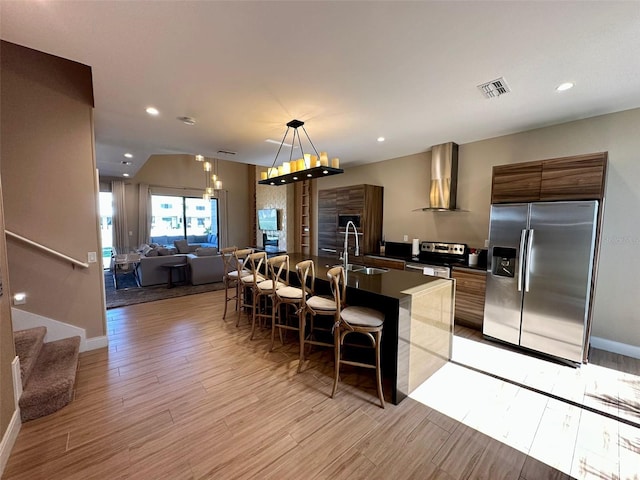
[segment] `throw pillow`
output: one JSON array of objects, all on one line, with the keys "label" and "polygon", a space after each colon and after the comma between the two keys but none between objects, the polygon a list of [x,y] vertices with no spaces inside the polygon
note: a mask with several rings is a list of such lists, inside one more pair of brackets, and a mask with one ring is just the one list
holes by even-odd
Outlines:
[{"label": "throw pillow", "polygon": [[157,249],[152,249],[144,256],[149,257],[154,257],[159,256],[159,253]]},{"label": "throw pillow", "polygon": [[148,253],[154,249],[151,246],[147,245],[145,245],[142,249],[141,254],[147,256]]},{"label": "throw pillow", "polygon": [[171,255],[170,250],[166,248],[162,248],[162,247],[156,250],[159,256],[164,256]]},{"label": "throw pillow", "polygon": [[185,238],[184,240],[175,240],[173,245],[177,248],[178,252],[178,253],[185,254],[191,253],[189,251],[189,247],[188,242]]},{"label": "throw pillow", "polygon": [[217,249],[214,247],[200,247],[195,250],[196,257],[197,256],[213,256],[217,254]]}]

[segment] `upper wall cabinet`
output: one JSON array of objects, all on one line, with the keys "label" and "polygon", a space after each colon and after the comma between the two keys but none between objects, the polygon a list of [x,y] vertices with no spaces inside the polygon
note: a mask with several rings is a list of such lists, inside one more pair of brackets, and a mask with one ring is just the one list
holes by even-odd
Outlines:
[{"label": "upper wall cabinet", "polygon": [[603,199],[604,193],[607,152],[593,154],[498,166],[493,167],[492,192],[492,203],[508,203],[538,201]]}]

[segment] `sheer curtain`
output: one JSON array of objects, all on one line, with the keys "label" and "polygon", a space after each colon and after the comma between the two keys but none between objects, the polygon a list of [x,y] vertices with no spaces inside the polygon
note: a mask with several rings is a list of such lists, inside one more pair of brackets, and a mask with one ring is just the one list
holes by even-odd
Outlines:
[{"label": "sheer curtain", "polygon": [[113,246],[117,254],[129,253],[129,247],[128,230],[126,214],[125,185],[123,181],[119,180],[113,180],[112,185],[113,211],[112,217],[113,237]]},{"label": "sheer curtain", "polygon": [[228,209],[227,190],[218,190],[216,196],[218,200],[219,229],[218,236],[218,249],[224,248],[228,246]]},{"label": "sheer curtain", "polygon": [[139,203],[138,208],[138,244],[148,244],[150,240],[150,235],[152,215],[151,198],[151,192],[148,184],[141,184],[139,186],[139,195],[138,199]]}]

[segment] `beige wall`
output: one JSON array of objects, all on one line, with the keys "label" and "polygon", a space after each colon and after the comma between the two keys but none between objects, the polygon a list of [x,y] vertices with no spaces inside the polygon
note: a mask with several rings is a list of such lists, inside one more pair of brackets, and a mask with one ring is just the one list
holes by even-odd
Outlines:
[{"label": "beige wall", "polygon": [[[143,242],[138,237],[138,184],[143,183],[150,185],[151,189],[162,190],[172,190],[172,194],[201,196],[205,185],[205,179],[202,163],[196,162],[193,155],[152,155],[133,178],[125,180],[126,190],[127,216],[128,230],[132,232],[129,246],[133,250]],[[223,183],[223,189],[227,191],[229,227],[228,237],[229,245],[251,245],[249,203],[248,174],[250,166],[234,162],[219,160],[219,175]]]},{"label": "beige wall", "polygon": [[[93,138],[93,98],[90,67],[39,52],[3,42],[2,49],[1,170],[6,229],[86,263],[88,252],[100,252],[98,217],[97,179]],[[102,264],[93,262],[88,269],[74,268],[71,264],[11,238],[7,246],[12,292],[27,292],[27,301],[24,310],[85,329],[88,338],[106,335]]]},{"label": "beige wall", "polygon": [[[261,185],[259,183],[256,187],[256,210],[268,208],[277,208],[279,217],[278,220],[280,229],[277,233],[278,239],[278,246],[283,250],[288,251],[292,251],[291,246],[293,246],[294,216],[294,189],[293,185],[279,186]],[[263,240],[262,236],[264,232],[261,230],[256,222],[257,237],[252,245],[262,246]],[[267,170],[256,166],[256,178],[260,178],[260,172]]]},{"label": "beige wall", "polygon": [[0,440],[4,437],[15,409],[14,393],[11,363],[15,357],[15,349],[12,332],[10,292],[6,246],[4,231],[4,222],[1,178],[0,181],[0,286],[1,290],[0,303]]},{"label": "beige wall", "polygon": [[387,240],[401,241],[405,233],[412,239],[465,242],[472,246],[483,246],[488,233],[492,165],[496,165],[590,153],[608,151],[609,159],[603,231],[597,287],[594,308],[593,336],[640,347],[640,297],[637,293],[636,275],[640,268],[640,223],[637,219],[640,208],[640,134],[640,109],[626,111],[461,145],[459,154],[458,205],[465,212],[421,212],[412,209],[427,205],[427,192],[430,176],[430,154],[423,153],[354,168],[346,168],[345,174],[318,180],[318,189],[354,184],[369,183],[384,186],[384,233]]}]

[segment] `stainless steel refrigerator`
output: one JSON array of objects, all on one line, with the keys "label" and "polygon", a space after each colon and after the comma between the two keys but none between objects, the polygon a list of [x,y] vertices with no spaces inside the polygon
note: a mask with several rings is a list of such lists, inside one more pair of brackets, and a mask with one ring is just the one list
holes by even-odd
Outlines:
[{"label": "stainless steel refrigerator", "polygon": [[598,201],[573,201],[569,202],[544,202],[495,205],[491,207],[486,295],[483,334],[506,342],[577,363],[582,363],[592,283]]}]

